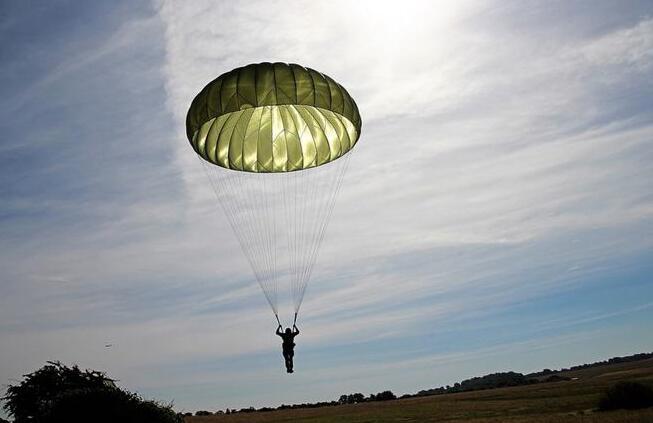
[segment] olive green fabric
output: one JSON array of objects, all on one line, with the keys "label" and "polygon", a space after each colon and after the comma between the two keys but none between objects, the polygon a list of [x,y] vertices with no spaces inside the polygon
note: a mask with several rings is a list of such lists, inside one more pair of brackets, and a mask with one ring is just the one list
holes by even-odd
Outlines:
[{"label": "olive green fabric", "polygon": [[194,99],[188,112],[186,125],[188,138],[195,151],[205,160],[225,168],[258,173],[295,171],[322,165],[338,158],[353,148],[360,135],[361,121],[357,106],[346,90],[332,79],[316,71],[295,64],[273,63],[260,63],[238,68],[222,75],[207,85]]}]

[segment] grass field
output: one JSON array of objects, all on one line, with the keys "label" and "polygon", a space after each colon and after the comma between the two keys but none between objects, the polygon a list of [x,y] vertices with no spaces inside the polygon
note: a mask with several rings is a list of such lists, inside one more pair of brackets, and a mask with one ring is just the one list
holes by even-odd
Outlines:
[{"label": "grass field", "polygon": [[289,422],[333,423],[429,422],[518,423],[564,423],[571,422],[594,423],[653,423],[653,408],[635,411],[598,412],[594,410],[601,394],[605,388],[618,381],[633,380],[653,384],[653,359],[629,363],[623,363],[569,372],[559,373],[577,380],[508,388],[371,403],[367,403],[310,409],[290,410],[186,418],[186,423],[242,423]]}]

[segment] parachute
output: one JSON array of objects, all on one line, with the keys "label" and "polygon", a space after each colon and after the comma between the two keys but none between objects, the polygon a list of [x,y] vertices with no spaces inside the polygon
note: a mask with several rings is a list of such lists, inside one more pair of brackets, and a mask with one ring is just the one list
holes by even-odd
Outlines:
[{"label": "parachute", "polygon": [[[296,321],[350,158],[350,152],[360,138],[361,120],[357,105],[345,89],[331,78],[317,71],[296,64],[274,63],[259,63],[237,68],[220,76],[205,86],[192,102],[186,120],[187,137],[198,156],[230,225],[275,316],[279,322],[280,305],[291,304]],[[282,290],[284,284],[288,288],[286,296]]]}]

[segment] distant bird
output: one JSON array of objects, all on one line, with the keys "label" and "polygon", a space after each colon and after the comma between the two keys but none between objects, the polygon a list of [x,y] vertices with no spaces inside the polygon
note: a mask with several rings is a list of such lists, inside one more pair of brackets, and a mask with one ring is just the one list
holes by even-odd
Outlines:
[{"label": "distant bird", "polygon": [[105,344],[105,347],[108,348],[112,347],[112,344]]}]

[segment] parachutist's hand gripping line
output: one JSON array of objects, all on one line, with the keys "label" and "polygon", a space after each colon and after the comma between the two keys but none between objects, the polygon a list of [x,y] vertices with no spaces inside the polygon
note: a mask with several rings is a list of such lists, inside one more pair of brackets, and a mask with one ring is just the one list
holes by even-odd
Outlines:
[{"label": "parachutist's hand gripping line", "polygon": [[[293,327],[296,327],[296,325],[298,314],[296,311],[294,314]],[[277,321],[279,327],[282,327],[282,325],[280,322],[280,318],[279,320],[278,314],[275,313],[275,317]]]},{"label": "parachutist's hand gripping line", "polygon": [[[194,99],[187,114],[186,127],[188,140],[202,163],[222,208],[279,324],[277,294],[281,278],[288,274],[295,312],[293,327],[297,317],[349,160],[349,154],[360,137],[362,121],[357,105],[344,87],[328,76],[315,70],[295,64],[277,63],[259,63],[237,68],[220,76],[206,85]],[[276,254],[288,250],[288,254]]]}]

